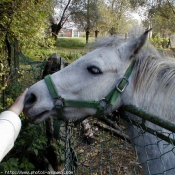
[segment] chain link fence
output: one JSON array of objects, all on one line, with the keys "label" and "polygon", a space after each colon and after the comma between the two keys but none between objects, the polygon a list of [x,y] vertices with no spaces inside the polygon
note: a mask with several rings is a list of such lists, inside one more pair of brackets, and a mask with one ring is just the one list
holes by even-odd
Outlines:
[{"label": "chain link fence", "polygon": [[[84,174],[99,175],[127,175],[134,174],[138,175],[149,174],[149,175],[156,174],[174,174],[175,170],[175,162],[170,165],[170,161],[175,160],[174,139],[174,133],[175,125],[166,121],[162,121],[157,124],[150,125],[150,115],[141,110],[134,107],[130,111],[134,111],[133,113],[141,112],[141,115],[144,119],[137,116],[131,116],[130,113],[126,112],[130,107],[129,107],[124,110],[122,109],[116,116],[116,112],[112,115],[108,116],[104,116],[97,119],[92,117],[86,120],[86,125],[82,122],[76,126],[72,123],[66,124],[69,129],[66,136],[65,160],[65,170],[73,171],[73,174],[79,175]],[[66,169],[67,163],[72,165],[75,168]],[[160,129],[160,125],[164,127],[164,129]],[[154,126],[154,128],[152,128],[147,125]],[[155,119],[153,115],[153,120],[156,120],[160,118]],[[70,146],[66,146],[68,142]],[[156,167],[158,163],[159,168]]]}]

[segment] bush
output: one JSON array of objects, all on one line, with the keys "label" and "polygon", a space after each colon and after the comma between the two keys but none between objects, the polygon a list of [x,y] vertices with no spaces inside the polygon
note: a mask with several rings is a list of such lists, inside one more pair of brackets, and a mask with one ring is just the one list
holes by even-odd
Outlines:
[{"label": "bush", "polygon": [[161,38],[157,36],[153,37],[155,38],[150,38],[150,40],[149,40],[151,43],[152,44],[157,48],[161,49],[166,48],[168,48],[169,43],[169,39],[167,38]]},{"label": "bush", "polygon": [[38,124],[40,125],[30,124],[26,119],[22,120],[22,128],[20,132],[20,134],[15,143],[15,145],[13,149],[8,153],[1,164],[0,171],[19,170],[27,171],[33,170],[47,170],[47,166],[44,166],[44,157],[46,157],[46,153],[47,139],[45,133],[45,128],[44,123]]}]

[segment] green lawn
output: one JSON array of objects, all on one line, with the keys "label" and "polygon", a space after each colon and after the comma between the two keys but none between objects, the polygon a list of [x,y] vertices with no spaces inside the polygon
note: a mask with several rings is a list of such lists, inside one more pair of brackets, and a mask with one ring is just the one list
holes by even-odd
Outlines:
[{"label": "green lawn", "polygon": [[84,48],[86,46],[85,39],[86,38],[58,38],[55,44],[57,48],[58,47],[69,48],[75,49],[80,48]]},{"label": "green lawn", "polygon": [[[52,53],[57,53],[64,57],[66,61],[70,63],[75,60],[84,55],[87,51],[86,47],[87,49],[88,44],[86,44],[86,39],[84,38],[59,38],[55,41],[54,45],[46,48],[47,47],[40,47],[39,49],[28,51],[25,53],[24,54],[33,60],[42,61],[46,60]],[[94,41],[94,38],[90,38],[89,40],[89,44],[90,43]]]},{"label": "green lawn", "polygon": [[[57,47],[72,48],[72,49],[83,48],[87,46],[89,44],[86,44],[86,39],[84,38],[58,38],[55,44]],[[93,42],[94,40],[94,38],[89,38],[89,43]]]}]

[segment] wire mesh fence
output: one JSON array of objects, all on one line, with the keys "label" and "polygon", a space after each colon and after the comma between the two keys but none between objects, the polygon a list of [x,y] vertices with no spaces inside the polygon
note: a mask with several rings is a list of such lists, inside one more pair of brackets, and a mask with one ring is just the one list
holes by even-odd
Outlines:
[{"label": "wire mesh fence", "polygon": [[129,124],[129,126],[127,130],[129,136],[132,144],[133,144],[136,154],[139,159],[140,164],[144,170],[145,175],[146,174],[175,174],[175,166],[174,159],[175,161],[174,142],[175,135],[174,132],[175,126],[173,122],[165,120],[160,117],[154,116],[140,109],[133,106],[128,106],[123,109],[127,110],[122,112],[122,118],[124,118]]},{"label": "wire mesh fence", "polygon": [[[91,128],[91,133],[88,133],[88,131],[82,123],[74,127],[74,123],[70,123],[66,126],[69,128],[65,141],[65,171],[71,171],[75,174],[79,175],[83,174],[88,175],[93,174],[91,175],[102,174],[116,174],[120,175],[127,174],[131,174],[132,170],[132,165],[136,164],[135,153],[129,142],[124,138],[119,137],[114,133],[110,130],[110,125],[104,128],[105,124],[98,120],[99,119],[89,118],[87,121],[88,128]],[[140,166],[140,175],[142,170]]]},{"label": "wire mesh fence", "polygon": [[[116,174],[120,175],[125,174],[132,174],[132,166],[139,163],[135,160],[136,156],[134,151],[131,145],[128,140],[127,136],[125,133],[125,127],[121,122],[120,118],[117,118],[118,121],[114,122],[117,126],[121,125],[121,131],[115,129],[110,125],[106,124],[105,122],[98,119],[91,118],[87,120],[86,125],[90,125],[91,129],[91,133],[87,133],[87,129],[81,124],[74,128],[73,129],[73,136],[71,140],[71,145],[77,156],[77,165],[75,169],[74,174],[102,174]],[[138,171],[140,175],[142,170],[141,166]],[[93,132],[93,137],[92,135]]]},{"label": "wire mesh fence", "polygon": [[44,69],[45,63],[45,61],[32,61],[32,60],[21,53],[19,52],[15,52],[15,54],[19,59],[20,64],[19,65],[19,69],[22,73],[21,80],[22,84],[26,86],[26,87],[29,86],[42,79],[42,74]]},{"label": "wire mesh fence", "polygon": [[[174,174],[175,168],[175,164],[173,163],[170,165],[169,161],[175,159],[174,150],[174,133],[170,131],[164,129],[160,129],[160,127],[155,125],[152,129],[147,126],[146,123],[151,126],[148,122],[138,117],[133,120],[133,116],[128,115],[125,111],[125,114],[121,113],[117,115],[105,116],[99,119],[93,118],[86,119],[87,129],[82,122],[76,126],[72,123],[68,124],[69,129],[66,136],[67,139],[65,144],[69,143],[65,150],[66,155],[66,165],[64,170],[66,170],[67,164],[69,162],[72,166],[71,171],[78,175],[85,174],[90,175],[101,175],[105,174],[114,175],[126,175],[135,174],[139,175],[146,174]],[[157,169],[157,163],[160,166]],[[71,160],[70,162],[67,159]]]}]

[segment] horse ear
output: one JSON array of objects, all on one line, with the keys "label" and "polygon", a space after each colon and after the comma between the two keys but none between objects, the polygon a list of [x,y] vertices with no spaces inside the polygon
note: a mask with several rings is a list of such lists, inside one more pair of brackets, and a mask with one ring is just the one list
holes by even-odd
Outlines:
[{"label": "horse ear", "polygon": [[132,55],[130,56],[132,56],[138,53],[142,47],[143,47],[146,42],[148,37],[148,33],[152,30],[152,28],[148,30],[143,33],[139,38],[135,39],[129,43],[129,48],[131,49],[129,49],[132,53]]}]

